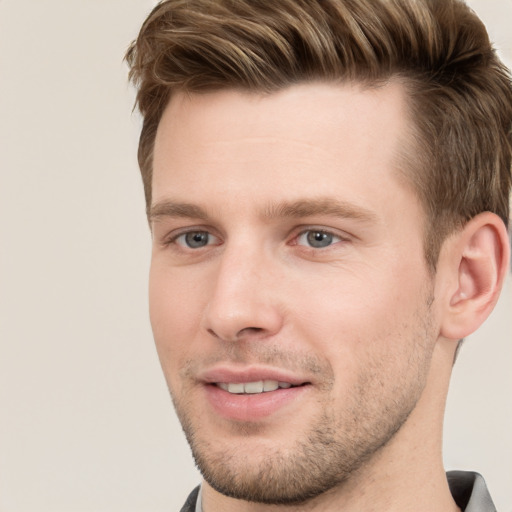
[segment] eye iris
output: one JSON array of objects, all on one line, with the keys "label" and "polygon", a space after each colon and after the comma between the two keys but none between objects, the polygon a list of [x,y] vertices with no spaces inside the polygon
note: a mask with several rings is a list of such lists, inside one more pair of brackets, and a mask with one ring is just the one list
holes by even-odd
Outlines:
[{"label": "eye iris", "polygon": [[307,235],[307,240],[309,245],[316,248],[320,248],[329,246],[333,240],[333,236],[328,233],[320,231],[310,231]]},{"label": "eye iris", "polygon": [[188,247],[193,248],[198,248],[207,245],[209,237],[207,232],[193,232],[185,234],[185,241]]}]

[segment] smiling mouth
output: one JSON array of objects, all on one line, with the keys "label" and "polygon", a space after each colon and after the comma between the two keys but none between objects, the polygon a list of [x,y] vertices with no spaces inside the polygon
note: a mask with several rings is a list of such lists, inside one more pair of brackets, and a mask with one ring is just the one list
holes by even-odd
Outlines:
[{"label": "smiling mouth", "polygon": [[257,394],[271,392],[280,389],[287,389],[302,386],[306,384],[294,385],[290,383],[273,380],[259,380],[261,381],[249,382],[225,383],[216,383],[216,386],[229,393],[234,394]]}]

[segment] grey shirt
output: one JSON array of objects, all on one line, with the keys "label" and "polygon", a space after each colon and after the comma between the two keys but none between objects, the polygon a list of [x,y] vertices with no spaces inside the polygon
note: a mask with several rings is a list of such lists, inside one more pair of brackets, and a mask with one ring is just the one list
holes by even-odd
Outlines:
[{"label": "grey shirt", "polygon": [[448,471],[447,476],[450,489],[455,501],[463,512],[496,512],[496,508],[489,493],[483,477],[479,474],[474,472],[454,471]]},{"label": "grey shirt", "polygon": [[[463,512],[497,512],[489,493],[483,477],[479,474],[474,472],[454,471],[449,471],[447,474],[448,483],[453,497],[456,503]],[[201,489],[199,485],[190,495],[180,512],[202,512],[201,499]]]}]

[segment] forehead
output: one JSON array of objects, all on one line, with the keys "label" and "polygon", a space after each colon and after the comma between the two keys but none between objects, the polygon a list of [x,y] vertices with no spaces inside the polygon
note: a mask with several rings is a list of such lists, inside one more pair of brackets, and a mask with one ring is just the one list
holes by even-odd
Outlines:
[{"label": "forehead", "polygon": [[359,84],[320,83],[302,84],[272,94],[259,94],[229,90],[200,94],[177,93],[171,100],[163,114],[157,133],[154,150],[153,203],[177,194],[189,195],[194,190],[197,200],[206,199],[212,191],[247,195],[248,202],[255,200],[260,192],[267,200],[292,199],[308,190],[319,196],[330,195],[333,185],[364,197],[365,187],[385,195],[389,187],[398,185],[398,155],[408,141],[409,125],[404,88],[397,81],[378,87],[364,87]]},{"label": "forehead", "polygon": [[325,138],[324,128],[335,129],[341,138],[356,129],[362,129],[355,136],[369,134],[372,127],[374,132],[387,133],[389,142],[398,135],[407,121],[407,112],[404,86],[396,80],[380,86],[366,86],[360,83],[308,83],[292,86],[276,92],[267,94],[227,89],[214,92],[200,93],[176,92],[167,105],[157,130],[156,147],[168,144],[175,135],[190,135],[199,143],[206,143],[219,135],[219,130],[227,136],[250,137],[280,135],[284,132],[292,132],[302,138],[313,139],[318,135]]}]

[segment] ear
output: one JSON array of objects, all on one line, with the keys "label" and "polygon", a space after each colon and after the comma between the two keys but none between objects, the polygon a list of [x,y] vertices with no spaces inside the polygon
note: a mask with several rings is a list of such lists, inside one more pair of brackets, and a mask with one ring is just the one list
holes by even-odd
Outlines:
[{"label": "ear", "polygon": [[446,251],[439,256],[444,259],[438,263],[444,267],[438,275],[449,284],[444,288],[443,299],[444,313],[442,317],[441,335],[449,339],[459,340],[474,332],[482,324],[492,311],[498,299],[508,269],[510,249],[506,227],[498,216],[489,212],[484,212],[475,217],[465,225],[463,229],[448,241]]}]

